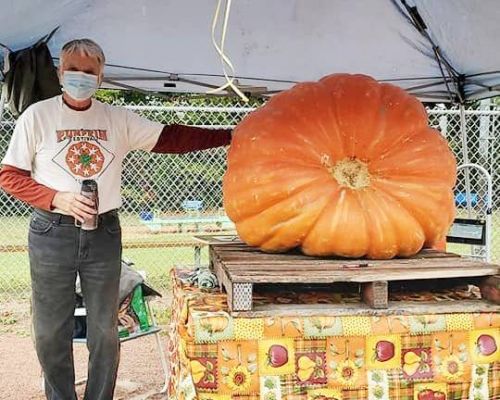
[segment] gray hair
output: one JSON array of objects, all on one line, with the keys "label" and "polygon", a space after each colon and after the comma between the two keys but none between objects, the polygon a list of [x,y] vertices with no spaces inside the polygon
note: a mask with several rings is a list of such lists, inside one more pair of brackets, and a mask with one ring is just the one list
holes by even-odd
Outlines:
[{"label": "gray hair", "polygon": [[91,57],[95,57],[99,63],[101,69],[104,68],[105,60],[104,53],[102,49],[97,43],[90,39],[85,38],[83,39],[78,39],[72,40],[66,43],[62,48],[60,56],[60,63],[62,64],[63,57],[67,54],[78,53],[82,53],[87,56]]}]

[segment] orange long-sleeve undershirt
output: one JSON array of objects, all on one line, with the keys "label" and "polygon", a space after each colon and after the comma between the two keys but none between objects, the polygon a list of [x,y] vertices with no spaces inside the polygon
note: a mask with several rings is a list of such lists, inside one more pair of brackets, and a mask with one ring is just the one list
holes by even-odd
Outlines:
[{"label": "orange long-sleeve undershirt", "polygon": [[[174,124],[165,126],[162,131],[157,142],[152,151],[158,153],[186,153],[192,151],[202,150],[214,147],[229,145],[231,140],[231,130],[222,129],[214,130]],[[5,191],[18,199],[27,203],[34,207],[50,211],[52,208],[52,202],[57,191],[35,181],[31,176],[31,172],[8,165],[3,165],[0,171],[0,187]]]},{"label": "orange long-sleeve undershirt", "polygon": [[0,186],[5,191],[18,199],[38,208],[50,211],[52,208],[52,202],[57,191],[50,188],[35,181],[31,176],[30,171],[23,170],[9,165],[3,165],[0,171]]}]

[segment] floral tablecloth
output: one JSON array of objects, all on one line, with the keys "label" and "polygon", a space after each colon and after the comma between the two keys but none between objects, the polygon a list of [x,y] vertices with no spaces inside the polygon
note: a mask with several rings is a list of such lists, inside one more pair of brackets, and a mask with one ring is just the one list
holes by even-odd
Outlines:
[{"label": "floral tablecloth", "polygon": [[[169,387],[169,399],[200,399],[204,400],[255,399],[275,400],[286,399],[389,400],[500,399],[500,313],[401,315],[376,317],[323,315],[308,317],[293,316],[257,318],[233,318],[227,312],[226,295],[217,290],[200,290],[186,281],[189,271],[173,270],[171,275],[174,295],[169,340],[171,377]],[[339,297],[335,294],[310,292],[302,293],[275,292],[254,296],[255,303],[334,303],[356,301],[348,296]],[[439,295],[445,300],[451,297],[469,299],[475,294],[465,290]]]}]

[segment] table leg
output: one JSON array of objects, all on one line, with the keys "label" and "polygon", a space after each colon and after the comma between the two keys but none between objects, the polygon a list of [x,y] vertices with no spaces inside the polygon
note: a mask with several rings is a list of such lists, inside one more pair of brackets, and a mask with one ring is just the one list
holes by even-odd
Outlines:
[{"label": "table leg", "polygon": [[194,247],[194,259],[195,267],[199,267],[201,264],[201,246],[197,245],[195,246]]}]

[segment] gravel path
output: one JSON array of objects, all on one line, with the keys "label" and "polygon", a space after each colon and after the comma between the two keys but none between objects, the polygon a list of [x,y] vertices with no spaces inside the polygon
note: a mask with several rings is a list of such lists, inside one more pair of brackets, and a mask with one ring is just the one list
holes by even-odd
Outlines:
[{"label": "gravel path", "polygon": [[[0,358],[1,362],[0,377],[0,400],[45,400],[41,387],[41,379],[40,368],[29,332],[29,315],[27,303],[16,303],[0,304]],[[114,400],[121,399],[125,400],[166,399],[166,396],[157,394],[163,385],[162,370],[154,336],[150,336],[123,343],[121,349],[121,359],[115,395]],[[86,377],[87,361],[88,353],[85,345],[76,344],[74,348],[76,376],[77,380]],[[77,390],[79,399],[83,398],[84,385],[78,385]],[[162,344],[166,345],[165,335]]]}]

